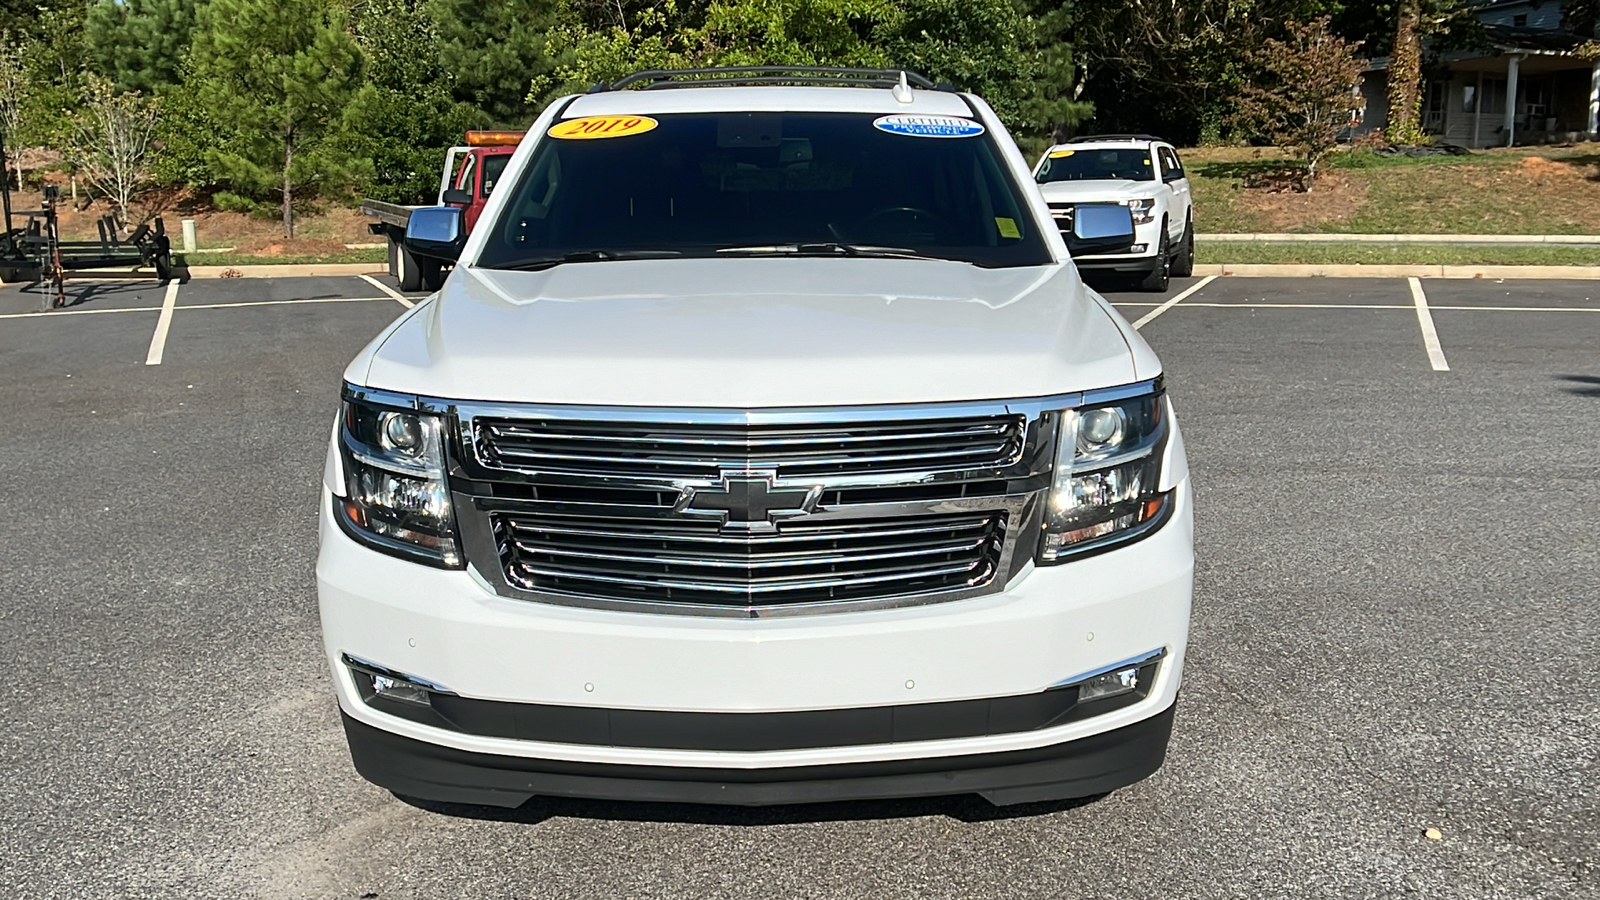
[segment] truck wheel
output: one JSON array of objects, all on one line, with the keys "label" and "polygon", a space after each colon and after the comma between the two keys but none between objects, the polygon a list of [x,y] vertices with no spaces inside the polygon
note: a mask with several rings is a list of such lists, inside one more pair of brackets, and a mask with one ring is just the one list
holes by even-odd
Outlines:
[{"label": "truck wheel", "polygon": [[398,277],[398,252],[400,245],[398,241],[391,235],[386,235],[387,263],[387,273],[392,277]]},{"label": "truck wheel", "polygon": [[420,271],[420,280],[422,289],[431,292],[436,291],[442,286],[445,275],[442,269],[442,264],[436,260],[420,260],[417,265]]},{"label": "truck wheel", "polygon": [[1193,275],[1195,260],[1195,239],[1192,218],[1186,222],[1185,231],[1183,235],[1176,259],[1171,267],[1171,275],[1175,277],[1189,277]]},{"label": "truck wheel", "polygon": [[1170,279],[1172,272],[1172,258],[1170,240],[1165,222],[1161,229],[1161,237],[1156,254],[1154,268],[1139,283],[1140,290],[1152,292],[1166,292],[1170,287]]},{"label": "truck wheel", "polygon": [[396,274],[401,291],[413,292],[423,289],[423,272],[422,263],[402,244],[398,244],[396,255]]}]

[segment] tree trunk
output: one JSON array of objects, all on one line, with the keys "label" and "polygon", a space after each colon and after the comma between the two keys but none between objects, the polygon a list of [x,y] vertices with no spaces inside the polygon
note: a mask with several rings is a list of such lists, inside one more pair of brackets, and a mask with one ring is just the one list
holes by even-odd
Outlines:
[{"label": "tree trunk", "polygon": [[1422,55],[1421,38],[1421,0],[1400,0],[1397,4],[1395,37],[1390,57],[1387,92],[1389,110],[1386,136],[1391,143],[1409,145],[1424,143],[1424,137],[1419,122],[1421,110],[1421,69]]},{"label": "tree trunk", "polygon": [[291,168],[293,159],[294,141],[292,132],[287,132],[285,136],[285,159],[283,175],[282,198],[282,215],[285,237],[291,240],[294,236],[294,224],[292,206],[292,191]]}]

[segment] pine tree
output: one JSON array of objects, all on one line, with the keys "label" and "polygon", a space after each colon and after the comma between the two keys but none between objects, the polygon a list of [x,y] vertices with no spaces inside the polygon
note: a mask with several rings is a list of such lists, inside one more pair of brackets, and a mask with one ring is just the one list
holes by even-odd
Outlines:
[{"label": "pine tree", "polygon": [[441,169],[449,147],[462,141],[465,130],[490,124],[488,115],[471,104],[457,103],[453,96],[454,78],[433,53],[417,52],[419,46],[435,47],[438,31],[418,0],[367,0],[353,11],[354,34],[366,60],[366,83],[352,103],[347,127],[340,141],[361,164],[366,196],[398,203],[432,202],[437,197]]},{"label": "pine tree", "polygon": [[546,51],[547,34],[556,25],[558,0],[508,0],[486,3],[475,0],[429,0],[425,9],[437,29],[439,62],[452,74],[455,99],[482,108],[500,125],[525,126],[535,112],[526,99],[531,83],[549,75],[555,64]]},{"label": "pine tree", "polygon": [[343,10],[322,0],[212,0],[200,13],[200,29],[192,51],[194,75],[189,86],[207,97],[218,122],[236,131],[242,140],[212,152],[207,159],[229,182],[255,194],[280,189],[285,237],[293,237],[295,188],[329,181],[344,171],[336,143],[326,139],[336,134],[361,80],[362,53],[346,30]]},{"label": "pine tree", "polygon": [[197,19],[196,0],[97,0],[89,8],[84,30],[84,38],[95,66],[104,75],[111,78],[121,90],[151,94],[180,82],[183,57],[189,50]]}]

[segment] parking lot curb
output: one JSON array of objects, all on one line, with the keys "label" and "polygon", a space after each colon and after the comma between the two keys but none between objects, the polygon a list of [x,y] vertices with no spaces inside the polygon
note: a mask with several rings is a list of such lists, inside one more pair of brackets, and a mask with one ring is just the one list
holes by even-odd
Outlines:
[{"label": "parking lot curb", "polygon": [[1550,280],[1600,280],[1600,266],[1485,266],[1341,264],[1331,265],[1297,264],[1211,264],[1195,266],[1193,274],[1197,276],[1213,275],[1243,277],[1427,278],[1519,280],[1535,279]]},{"label": "parking lot curb", "polygon": [[386,266],[381,262],[368,263],[341,263],[286,265],[188,266],[190,278],[222,278],[243,277],[247,278],[280,277],[350,276],[366,274],[386,274]]}]

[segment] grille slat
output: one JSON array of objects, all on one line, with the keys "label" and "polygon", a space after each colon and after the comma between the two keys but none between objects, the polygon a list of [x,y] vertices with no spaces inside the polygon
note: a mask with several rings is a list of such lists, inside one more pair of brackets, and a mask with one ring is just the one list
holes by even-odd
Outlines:
[{"label": "grille slat", "polygon": [[523,589],[627,600],[727,607],[862,600],[978,586],[993,578],[1005,545],[1006,513],[999,511],[899,518],[779,524],[777,534],[742,535],[722,532],[716,523],[669,523],[660,519],[590,518],[500,511],[490,514],[507,579]]},{"label": "grille slat", "polygon": [[[496,438],[537,439],[563,441],[587,441],[634,444],[660,442],[662,438],[652,435],[609,434],[600,432],[569,433],[493,423],[487,427]],[[924,440],[966,438],[976,434],[1003,435],[1007,429],[1004,424],[996,424],[959,430],[890,432],[883,434],[858,435],[845,432],[816,432],[827,435],[826,440],[831,443],[852,444],[890,441],[903,439]],[[672,436],[672,443],[698,447],[719,446],[746,448],[799,445],[818,442],[819,438],[814,435],[783,437],[768,437],[734,434],[725,437],[707,436]]]},{"label": "grille slat", "polygon": [[487,468],[538,474],[593,475],[620,478],[716,478],[723,470],[772,470],[780,479],[813,476],[873,476],[896,473],[999,469],[1017,464],[1024,452],[1026,423],[1021,415],[987,416],[916,421],[817,426],[771,425],[713,425],[477,418],[472,424],[477,462]]},{"label": "grille slat", "polygon": [[[940,554],[960,553],[977,549],[983,543],[982,538],[959,544],[944,544],[927,547],[912,545],[885,548],[877,552],[862,554],[842,554],[837,550],[814,551],[776,556],[740,556],[733,554],[709,554],[699,557],[663,555],[651,557],[650,562],[657,565],[716,568],[763,569],[828,564],[842,564]],[[525,552],[565,558],[615,561],[618,557],[610,553],[568,548],[546,547],[519,542],[518,549]]]}]

